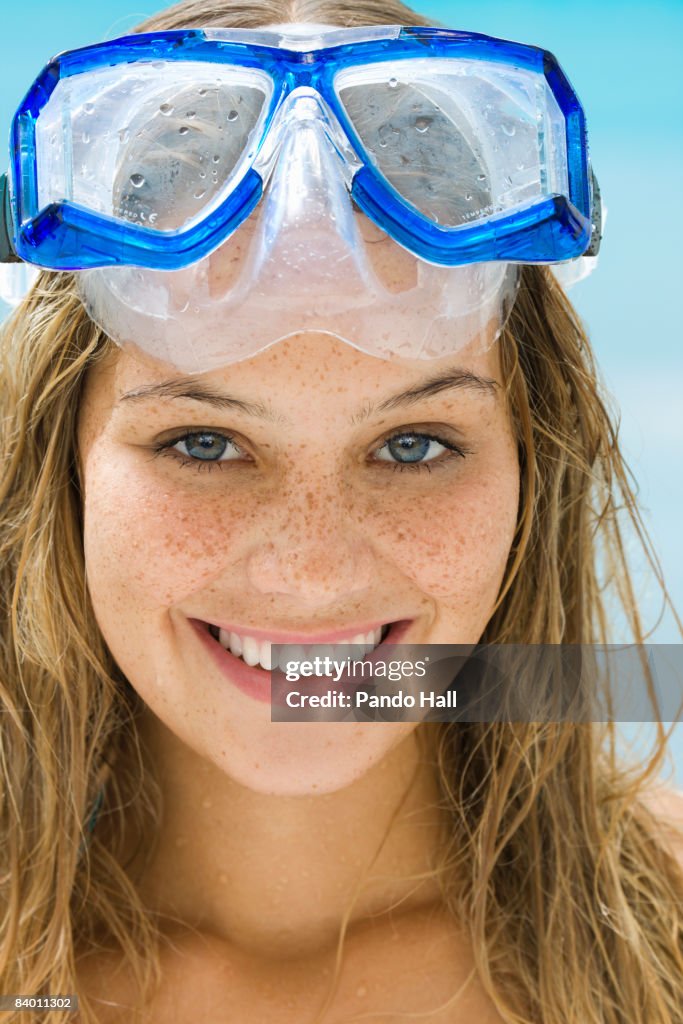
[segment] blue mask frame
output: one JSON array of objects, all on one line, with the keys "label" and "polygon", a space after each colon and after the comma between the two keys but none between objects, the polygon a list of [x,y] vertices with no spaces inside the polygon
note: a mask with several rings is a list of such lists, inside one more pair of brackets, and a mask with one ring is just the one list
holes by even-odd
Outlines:
[{"label": "blue mask frame", "polygon": [[[585,117],[579,100],[552,53],[539,48],[482,35],[438,28],[396,27],[393,38],[374,38],[311,50],[220,40],[209,30],[166,31],[125,37],[62,54],[49,63],[31,87],[14,116],[11,132],[12,154],[7,201],[0,201],[0,261],[18,259],[53,270],[74,270],[122,264],[157,269],[177,269],[200,260],[223,242],[252,213],[263,193],[263,180],[251,166],[233,191],[201,221],[181,230],[162,232],[95,213],[66,199],[39,209],[36,158],[36,122],[58,82],[65,77],[133,61],[201,61],[257,68],[271,75],[274,87],[257,151],[265,139],[278,106],[293,89],[303,85],[317,90],[339,121],[362,164],[352,180],[351,195],[361,211],[400,244],[428,262],[448,266],[488,261],[551,263],[597,254],[600,238],[599,192],[590,168]],[[355,65],[430,55],[493,61],[543,74],[565,119],[569,194],[545,197],[527,207],[482,222],[454,228],[440,226],[417,211],[378,172],[339,101],[333,83],[338,71]],[[245,30],[240,34],[265,39],[267,32]]]}]

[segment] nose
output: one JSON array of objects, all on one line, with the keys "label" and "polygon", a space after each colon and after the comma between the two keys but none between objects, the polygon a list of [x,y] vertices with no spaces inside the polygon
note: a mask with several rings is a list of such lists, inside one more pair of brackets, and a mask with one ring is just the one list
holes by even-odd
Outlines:
[{"label": "nose", "polygon": [[374,566],[372,545],[349,509],[345,509],[338,492],[303,487],[295,493],[288,489],[279,503],[277,516],[260,525],[264,538],[251,549],[246,560],[246,573],[249,585],[262,594],[296,597],[298,610],[308,605],[318,611],[325,606],[339,607],[370,587]]}]

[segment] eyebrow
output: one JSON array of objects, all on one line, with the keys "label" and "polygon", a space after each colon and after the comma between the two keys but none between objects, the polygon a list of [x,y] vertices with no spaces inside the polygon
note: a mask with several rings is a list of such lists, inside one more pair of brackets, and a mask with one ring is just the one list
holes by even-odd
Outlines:
[{"label": "eyebrow", "polygon": [[[271,422],[282,422],[282,418],[270,407],[259,402],[253,403],[227,394],[191,377],[182,377],[141,387],[123,394],[118,401],[125,402],[146,400],[153,398],[188,400],[205,403],[222,410],[237,410],[247,415]],[[496,397],[501,385],[491,378],[483,377],[462,368],[454,367],[431,377],[408,389],[388,398],[377,404],[367,403],[360,412],[351,417],[351,423],[362,423],[375,413],[388,411],[402,406],[409,405],[446,390],[470,390],[489,397]]]},{"label": "eyebrow", "polygon": [[183,377],[141,387],[125,393],[119,398],[121,402],[146,400],[153,398],[188,400],[205,403],[222,410],[229,409],[236,409],[248,415],[266,420],[275,421],[279,419],[273,410],[261,403],[251,403],[227,394],[191,377]]}]

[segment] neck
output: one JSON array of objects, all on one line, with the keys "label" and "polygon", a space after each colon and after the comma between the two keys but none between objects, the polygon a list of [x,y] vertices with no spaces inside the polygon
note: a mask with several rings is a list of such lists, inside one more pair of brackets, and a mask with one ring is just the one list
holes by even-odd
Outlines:
[{"label": "neck", "polygon": [[[139,876],[138,889],[147,906],[171,924],[181,923],[218,936],[245,951],[278,958],[334,946],[346,921],[349,928],[368,920],[419,909],[440,902],[438,883],[431,872],[442,829],[435,772],[423,745],[413,732],[354,784],[326,795],[291,797],[264,795],[243,787],[185,745],[148,711],[141,724],[141,738],[157,768],[163,795],[163,817],[154,854]],[[424,725],[422,739],[432,736]]]}]

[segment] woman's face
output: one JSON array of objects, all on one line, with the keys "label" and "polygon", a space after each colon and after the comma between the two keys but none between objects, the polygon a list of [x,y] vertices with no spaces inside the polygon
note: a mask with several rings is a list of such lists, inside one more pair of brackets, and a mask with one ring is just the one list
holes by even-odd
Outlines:
[{"label": "woman's face", "polygon": [[339,631],[350,637],[386,623],[409,620],[402,643],[473,643],[479,640],[495,605],[515,530],[519,492],[517,448],[501,385],[497,344],[484,353],[464,349],[456,356],[430,361],[390,362],[366,355],[328,335],[304,334],[286,339],[249,360],[189,379],[120,351],[89,373],[79,423],[79,445],[85,497],[85,554],[89,590],[99,625],[117,663],[153,714],[178,739],[240,783],[261,792],[298,794],[329,792],[349,784],[380,760],[416,726],[411,723],[272,723],[269,702],[254,698],[235,676],[206,625],[230,627],[241,637],[299,633],[313,641]]}]

